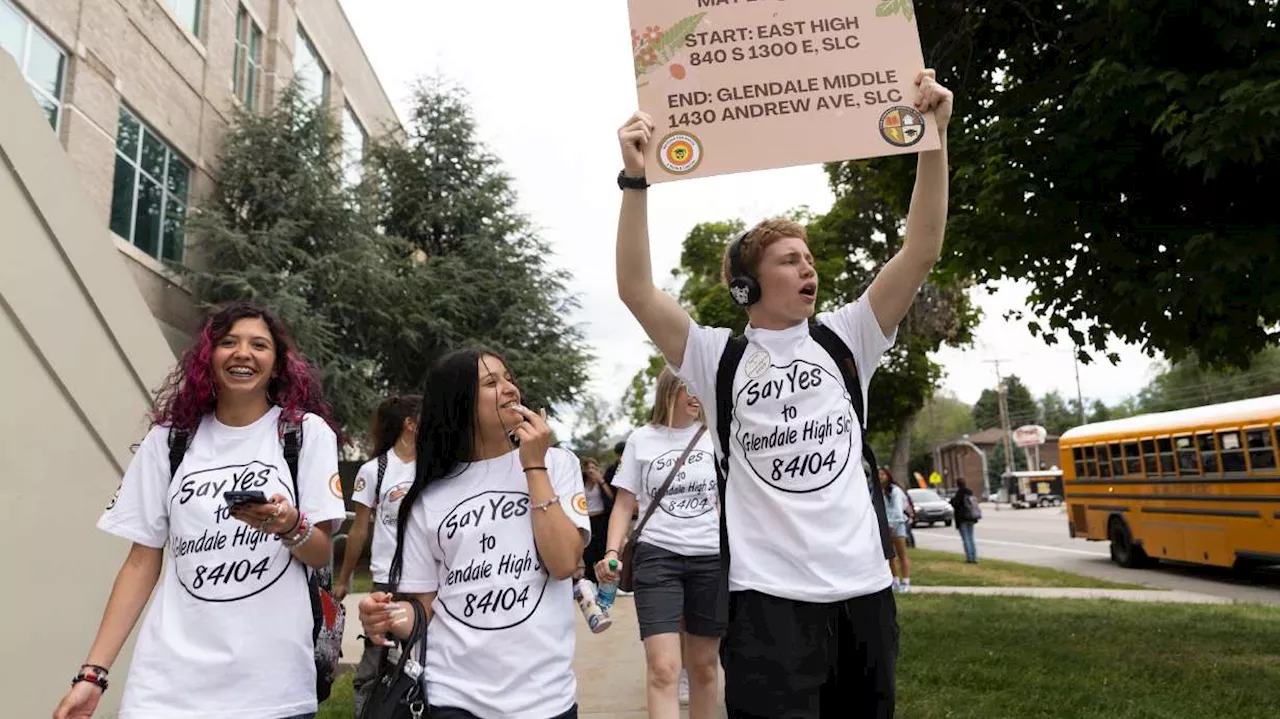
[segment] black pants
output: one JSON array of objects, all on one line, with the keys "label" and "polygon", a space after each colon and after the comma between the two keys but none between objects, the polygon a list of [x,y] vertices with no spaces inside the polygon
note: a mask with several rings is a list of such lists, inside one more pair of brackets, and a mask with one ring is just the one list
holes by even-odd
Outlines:
[{"label": "black pants", "polygon": [[598,583],[596,578],[594,564],[603,559],[607,546],[607,534],[611,513],[607,511],[590,517],[591,538],[584,551],[585,577],[594,583]]},{"label": "black pants", "polygon": [[[432,706],[429,710],[431,719],[480,719],[475,715],[465,710],[451,707],[436,707]],[[578,715],[578,708],[576,704],[567,711],[550,719],[577,719]]]},{"label": "black pants", "polygon": [[721,651],[726,680],[726,702],[729,719],[891,719],[894,715],[899,630],[896,618],[896,605],[892,592],[888,590],[831,604],[799,602],[753,592],[732,592],[730,596],[729,627]]}]

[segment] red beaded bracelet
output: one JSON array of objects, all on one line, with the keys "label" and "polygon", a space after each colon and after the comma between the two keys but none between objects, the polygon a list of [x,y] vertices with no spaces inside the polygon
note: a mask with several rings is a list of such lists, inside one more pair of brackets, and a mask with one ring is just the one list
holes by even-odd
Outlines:
[{"label": "red beaded bracelet", "polygon": [[75,677],[71,682],[73,686],[80,682],[88,682],[96,685],[104,692],[108,689],[109,683],[105,674],[99,673],[98,669],[86,666],[81,668]]}]

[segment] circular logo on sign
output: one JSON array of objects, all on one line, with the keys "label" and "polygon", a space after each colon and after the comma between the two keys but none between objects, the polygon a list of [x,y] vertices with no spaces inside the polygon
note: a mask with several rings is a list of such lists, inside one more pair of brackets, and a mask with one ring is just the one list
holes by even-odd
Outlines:
[{"label": "circular logo on sign", "polygon": [[768,352],[763,350],[759,350],[752,354],[748,359],[746,363],[746,373],[749,379],[756,379],[770,367],[770,356]]},{"label": "circular logo on sign", "polygon": [[666,136],[661,142],[658,149],[658,158],[664,169],[673,174],[685,174],[696,168],[702,158],[702,150],[700,142],[693,134],[682,131],[676,131]]},{"label": "circular logo on sign", "polygon": [[924,137],[925,121],[923,115],[910,106],[896,106],[886,110],[879,118],[879,130],[882,137],[890,144],[899,147],[909,147],[920,141]]}]

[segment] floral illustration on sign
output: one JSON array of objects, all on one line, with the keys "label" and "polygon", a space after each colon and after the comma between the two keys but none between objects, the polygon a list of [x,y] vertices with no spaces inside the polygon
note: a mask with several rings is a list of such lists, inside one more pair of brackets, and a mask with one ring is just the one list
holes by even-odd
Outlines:
[{"label": "floral illustration on sign", "polygon": [[635,76],[638,81],[637,86],[642,87],[648,82],[638,82],[642,76],[652,71],[666,66],[672,77],[678,80],[683,80],[687,72],[683,65],[672,62],[684,48],[686,36],[695,30],[706,16],[705,12],[683,18],[668,29],[657,26],[644,27],[643,31],[632,28],[632,36]]},{"label": "floral illustration on sign", "polygon": [[882,0],[878,5],[876,9],[876,17],[886,17],[900,12],[908,22],[913,21],[914,15],[914,11],[913,0]]}]

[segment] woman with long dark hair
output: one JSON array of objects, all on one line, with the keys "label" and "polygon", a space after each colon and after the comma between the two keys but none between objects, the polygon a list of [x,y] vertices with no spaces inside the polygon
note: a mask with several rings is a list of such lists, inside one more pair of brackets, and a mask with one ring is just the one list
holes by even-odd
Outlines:
[{"label": "woman with long dark hair", "polygon": [[893,591],[910,592],[910,561],[907,553],[908,519],[908,500],[906,491],[898,485],[889,469],[881,467],[878,472],[885,498],[886,516],[895,550],[895,558],[888,560],[893,577]]},{"label": "woman with long dark hair", "polygon": [[[571,583],[590,532],[583,481],[577,458],[569,451],[552,447],[545,411],[535,412],[522,405],[520,391],[500,355],[480,349],[462,349],[441,357],[426,375],[417,438],[416,480],[403,499],[389,581],[399,595],[413,596],[426,610],[427,659],[423,677],[433,719],[469,719],[473,717],[576,718],[576,680],[572,669],[575,611]],[[376,592],[359,604],[364,633],[386,643],[388,633],[407,639],[414,628],[411,607],[388,592]]]},{"label": "woman with long dark hair", "polygon": [[[238,301],[214,311],[157,395],[151,428],[132,459],[121,484],[99,521],[98,527],[133,543],[115,582],[98,633],[67,694],[54,712],[55,719],[90,717],[108,686],[107,674],[150,597],[151,601],[133,652],[120,718],[312,717],[318,708],[308,569],[328,566],[332,525],[346,516],[337,472],[337,437],[315,373],[294,347],[285,325],[264,307]],[[297,476],[291,476],[282,443],[300,439]],[[231,492],[259,493],[240,504]]]},{"label": "woman with long dark hair", "polygon": [[[351,575],[368,539],[370,522],[374,525],[370,562],[374,591],[390,591],[389,572],[395,549],[396,531],[401,502],[414,480],[416,468],[416,435],[422,397],[411,395],[386,398],[378,405],[370,426],[374,443],[372,458],[361,466],[355,477],[352,499],[356,515],[349,531],[342,565],[335,582],[335,596],[340,600],[347,595]],[[354,674],[355,716],[359,716],[368,693],[367,684],[374,676],[386,653],[384,647],[374,646],[366,637],[361,660]]]},{"label": "woman with long dark hair", "polygon": [[[611,568],[608,561],[617,557],[632,532],[632,517],[638,504],[641,517],[648,515],[632,554],[635,606],[646,657],[648,710],[650,719],[667,719],[679,716],[679,701],[686,696],[691,703],[690,718],[707,719],[716,716],[720,639],[727,626],[727,597],[721,589],[720,528],[712,435],[705,431],[703,405],[669,369],[664,369],[657,381],[650,422],[630,435],[614,480],[617,496],[609,525],[607,550],[595,570],[603,582],[616,580],[620,569]],[[657,496],[669,475],[673,480],[662,497]],[[683,465],[677,463],[688,449]]]}]

